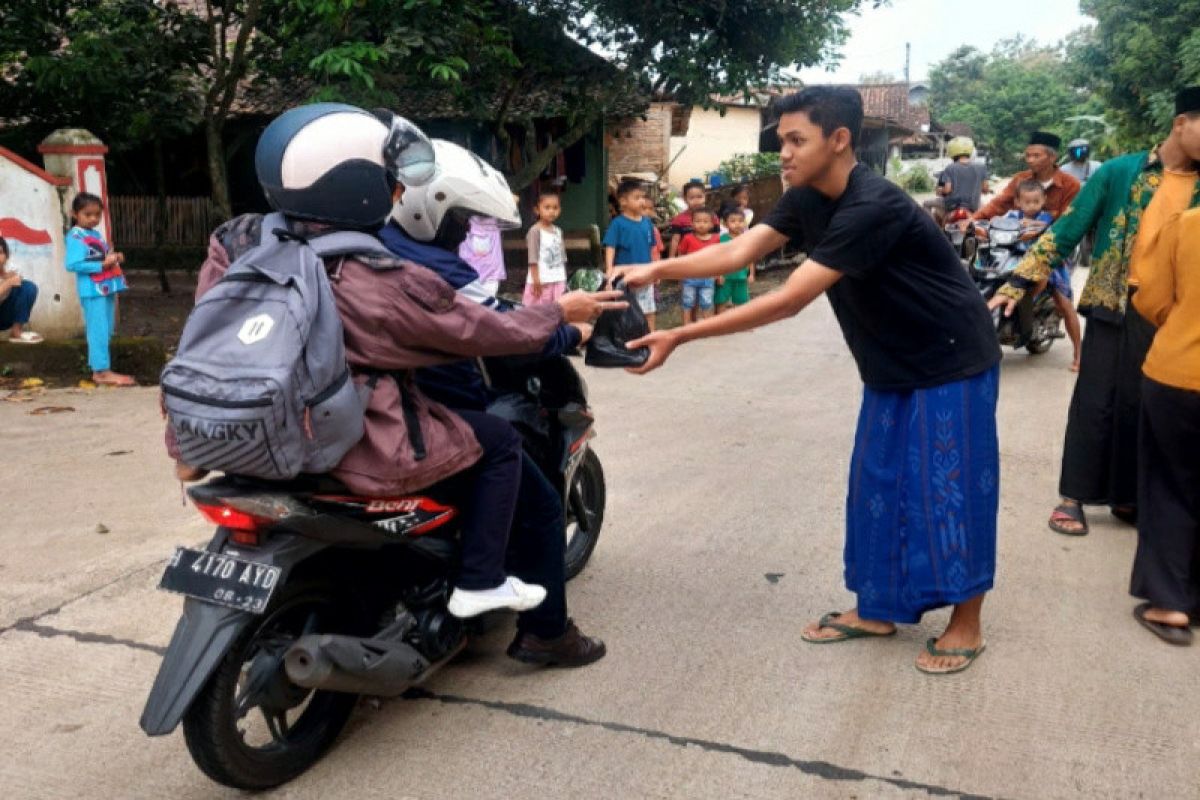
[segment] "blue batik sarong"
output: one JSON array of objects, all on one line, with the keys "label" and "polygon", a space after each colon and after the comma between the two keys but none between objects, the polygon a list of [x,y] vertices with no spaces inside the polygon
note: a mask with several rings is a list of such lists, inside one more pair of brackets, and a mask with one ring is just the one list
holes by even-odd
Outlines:
[{"label": "blue batik sarong", "polygon": [[897,392],[865,389],[852,458],[847,509],[847,535],[844,558],[846,587],[858,595],[858,615],[867,619],[915,624],[927,610],[963,602],[992,588],[995,570],[999,480],[999,456],[996,423],[999,366],[972,378],[925,389]]}]

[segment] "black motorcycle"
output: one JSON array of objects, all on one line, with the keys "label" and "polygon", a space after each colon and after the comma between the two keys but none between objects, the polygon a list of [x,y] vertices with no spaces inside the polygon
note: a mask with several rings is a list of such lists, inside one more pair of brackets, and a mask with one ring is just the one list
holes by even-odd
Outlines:
[{"label": "black motorcycle", "polygon": [[[139,723],[148,735],[165,735],[182,722],[186,745],[198,767],[213,780],[235,788],[259,790],[281,785],[305,771],[330,747],[347,722],[360,694],[395,696],[426,679],[466,644],[465,624],[445,610],[459,562],[457,509],[425,496],[357,497],[329,477],[309,475],[285,484],[225,476],[191,488],[188,493],[201,514],[219,527],[205,549],[176,548],[159,586],[187,598]],[[600,463],[588,444],[595,433],[583,381],[565,357],[518,366],[495,365],[492,385],[503,392],[493,408],[521,429],[528,451],[562,489],[567,511],[569,576],[579,573],[594,550],[604,514],[605,487]]]},{"label": "black motorcycle", "polygon": [[[1047,288],[1035,296],[1028,291],[1010,316],[1004,316],[1000,308],[992,311],[999,344],[1017,349],[1024,348],[1033,355],[1043,354],[1049,350],[1055,340],[1064,336],[1061,326],[1062,320],[1053,301],[1051,290]],[[985,301],[990,301],[1009,279],[1024,255],[1019,246],[1024,234],[1029,233],[1030,227],[1021,228],[1021,220],[996,216],[988,224],[978,226],[988,232],[986,238],[981,237],[970,265],[972,278]]]}]

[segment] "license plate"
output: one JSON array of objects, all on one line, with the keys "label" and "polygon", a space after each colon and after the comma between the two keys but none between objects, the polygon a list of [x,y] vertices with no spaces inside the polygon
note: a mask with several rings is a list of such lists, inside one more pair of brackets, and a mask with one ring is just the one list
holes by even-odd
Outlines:
[{"label": "license plate", "polygon": [[160,581],[159,588],[191,597],[203,601],[253,613],[261,613],[267,606],[282,573],[279,567],[254,562],[219,553],[181,548],[176,549]]}]

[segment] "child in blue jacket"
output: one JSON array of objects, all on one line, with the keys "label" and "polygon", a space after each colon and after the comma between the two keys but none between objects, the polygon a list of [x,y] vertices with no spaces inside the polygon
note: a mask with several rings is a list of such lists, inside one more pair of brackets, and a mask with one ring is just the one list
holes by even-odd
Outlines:
[{"label": "child in blue jacket", "polygon": [[76,274],[77,288],[84,319],[88,346],[88,363],[93,372],[92,380],[99,385],[120,386],[132,386],[136,384],[132,377],[112,371],[109,348],[114,327],[116,307],[116,294],[127,289],[126,281],[120,266],[124,259],[122,254],[111,251],[98,228],[103,212],[103,204],[100,197],[82,191],[72,201],[73,226],[66,234],[66,268]]}]

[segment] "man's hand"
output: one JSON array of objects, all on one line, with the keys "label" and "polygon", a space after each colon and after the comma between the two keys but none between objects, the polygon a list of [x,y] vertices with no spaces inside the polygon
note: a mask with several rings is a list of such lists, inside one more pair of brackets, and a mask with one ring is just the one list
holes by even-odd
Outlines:
[{"label": "man's hand", "polygon": [[1001,307],[1004,317],[1011,317],[1017,306],[1017,301],[1005,295],[997,294],[987,303],[989,312]]},{"label": "man's hand", "polygon": [[605,310],[619,310],[627,307],[628,303],[624,302],[622,292],[616,291],[602,291],[591,293],[578,290],[563,295],[557,302],[561,306],[565,322],[572,323],[589,322]]},{"label": "man's hand", "polygon": [[661,366],[668,358],[680,342],[676,330],[655,331],[646,336],[627,343],[627,348],[633,350],[643,347],[650,347],[650,355],[647,361],[639,367],[629,367],[625,370],[634,374],[645,374]]},{"label": "man's hand", "polygon": [[610,276],[610,285],[619,278],[624,280],[625,286],[631,289],[638,289],[657,282],[656,265],[643,265],[639,266],[633,266],[615,267]]}]

